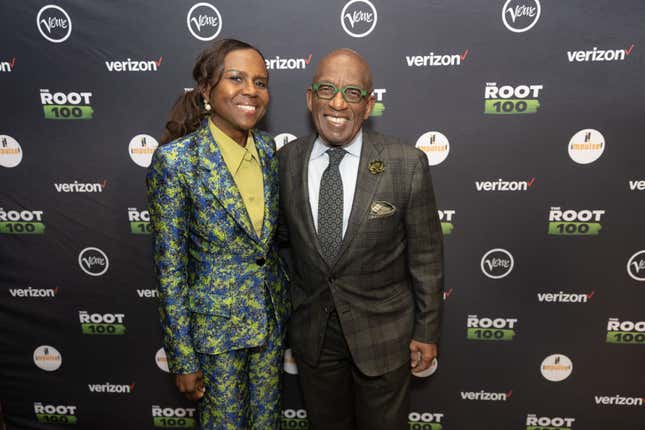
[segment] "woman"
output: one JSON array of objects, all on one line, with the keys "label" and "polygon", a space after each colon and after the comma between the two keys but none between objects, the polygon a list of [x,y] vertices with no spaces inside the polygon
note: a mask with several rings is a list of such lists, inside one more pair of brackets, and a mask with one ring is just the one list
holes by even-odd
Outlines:
[{"label": "woman", "polygon": [[277,429],[280,416],[280,377],[283,355],[284,326],[289,308],[286,279],[273,241],[278,213],[278,167],[274,143],[268,135],[253,128],[266,112],[269,100],[268,76],[263,55],[255,48],[241,41],[229,39],[216,42],[199,56],[193,70],[196,88],[180,97],[173,108],[162,138],[162,144],[155,152],[147,176],[149,208],[153,229],[155,271],[159,292],[162,330],[170,371],[176,375],[176,386],[191,400],[199,400],[198,410],[202,429]]}]

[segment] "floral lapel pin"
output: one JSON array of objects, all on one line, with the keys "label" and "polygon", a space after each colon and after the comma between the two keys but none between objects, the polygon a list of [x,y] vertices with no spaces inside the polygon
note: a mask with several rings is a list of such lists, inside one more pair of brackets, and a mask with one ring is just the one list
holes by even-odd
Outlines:
[{"label": "floral lapel pin", "polygon": [[379,160],[374,160],[369,163],[369,170],[371,174],[376,175],[377,175],[384,172],[384,165],[383,161]]}]

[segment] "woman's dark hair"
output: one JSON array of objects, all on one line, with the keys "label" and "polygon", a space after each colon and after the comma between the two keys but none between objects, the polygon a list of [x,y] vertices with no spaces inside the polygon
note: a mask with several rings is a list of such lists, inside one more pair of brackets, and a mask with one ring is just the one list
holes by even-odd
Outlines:
[{"label": "woman's dark hair", "polygon": [[164,144],[190,133],[199,128],[202,119],[207,113],[204,107],[204,100],[201,92],[210,83],[213,89],[219,83],[223,70],[225,57],[232,51],[248,49],[254,50],[264,59],[262,53],[256,48],[247,43],[233,39],[223,39],[212,44],[199,55],[193,69],[193,77],[196,83],[195,88],[179,96],[171,110],[169,119],[166,123],[160,142]]}]

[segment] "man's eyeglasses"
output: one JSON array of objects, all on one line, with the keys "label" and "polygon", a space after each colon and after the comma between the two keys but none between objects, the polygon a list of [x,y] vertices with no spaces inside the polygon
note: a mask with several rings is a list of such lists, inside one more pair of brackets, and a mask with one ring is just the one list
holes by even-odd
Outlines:
[{"label": "man's eyeglasses", "polygon": [[334,85],[330,83],[315,83],[311,85],[312,92],[313,90],[320,99],[329,100],[335,97],[338,92],[341,92],[345,101],[349,103],[358,103],[365,97],[369,95],[368,91],[355,86],[347,86],[340,88],[338,88]]}]

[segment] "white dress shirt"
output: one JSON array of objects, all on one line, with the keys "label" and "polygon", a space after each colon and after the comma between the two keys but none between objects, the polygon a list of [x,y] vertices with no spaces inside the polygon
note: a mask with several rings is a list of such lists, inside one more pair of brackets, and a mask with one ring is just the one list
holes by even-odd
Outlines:
[{"label": "white dress shirt", "polygon": [[[347,145],[341,148],[347,152],[340,163],[339,168],[343,184],[343,208],[342,233],[344,238],[347,227],[352,207],[357,180],[361,149],[362,149],[362,130],[360,130],[352,141]],[[318,230],[318,208],[320,185],[322,175],[329,163],[329,157],[326,152],[331,146],[325,143],[319,135],[315,140],[309,161],[308,170],[308,181],[309,201],[314,224],[317,232]]]}]

